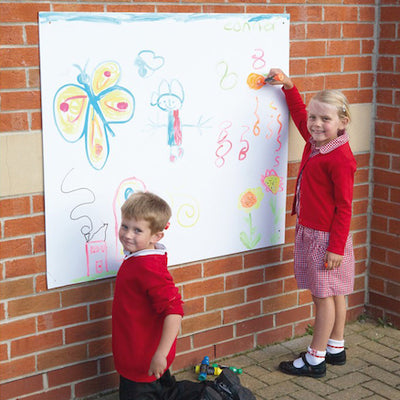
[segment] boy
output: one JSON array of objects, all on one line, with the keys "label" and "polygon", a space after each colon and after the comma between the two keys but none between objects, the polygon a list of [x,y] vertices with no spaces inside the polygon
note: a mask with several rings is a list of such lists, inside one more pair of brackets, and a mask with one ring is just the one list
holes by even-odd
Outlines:
[{"label": "boy", "polygon": [[164,237],[163,231],[166,227],[171,216],[171,209],[163,199],[149,192],[144,193],[140,192],[130,196],[121,208],[122,218],[119,233],[119,239],[124,249],[125,257],[117,275],[112,314],[112,342],[115,366],[120,375],[120,400],[160,399],[164,384],[168,385],[173,384],[168,370],[175,356],[176,339],[180,328],[183,314],[182,299],[167,268],[167,255],[165,247],[158,242]]},{"label": "boy", "polygon": [[250,391],[240,385],[239,379],[231,370],[226,370],[213,382],[203,382],[197,383],[185,380],[177,382],[170,374],[169,368],[175,356],[176,339],[180,328],[183,315],[182,299],[167,268],[167,255],[165,247],[158,242],[164,237],[163,230],[168,227],[171,211],[170,207],[163,199],[149,192],[139,192],[133,194],[126,200],[121,209],[122,217],[119,233],[119,238],[124,250],[125,258],[117,274],[112,314],[112,342],[115,366],[120,375],[120,385],[119,396],[120,400],[256,400]]}]

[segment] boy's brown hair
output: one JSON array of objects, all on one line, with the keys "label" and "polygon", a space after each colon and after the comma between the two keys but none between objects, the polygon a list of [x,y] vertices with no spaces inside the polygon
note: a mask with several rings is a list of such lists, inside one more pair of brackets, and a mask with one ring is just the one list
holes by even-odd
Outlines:
[{"label": "boy's brown hair", "polygon": [[121,208],[121,212],[123,217],[128,219],[133,218],[137,220],[144,220],[148,222],[152,234],[163,231],[172,215],[171,209],[167,202],[160,197],[150,192],[137,192],[130,195]]}]

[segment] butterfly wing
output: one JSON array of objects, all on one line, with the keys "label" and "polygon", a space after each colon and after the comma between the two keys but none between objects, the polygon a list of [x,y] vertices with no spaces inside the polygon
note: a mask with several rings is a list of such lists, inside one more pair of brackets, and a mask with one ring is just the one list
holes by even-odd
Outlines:
[{"label": "butterfly wing", "polygon": [[68,84],[61,87],[55,95],[53,104],[54,118],[58,129],[63,138],[69,142],[75,142],[81,138],[84,133],[89,101],[89,97],[86,91],[80,86],[72,84]]},{"label": "butterfly wing", "polygon": [[86,153],[89,161],[93,168],[99,170],[103,168],[107,160],[109,153],[109,144],[107,135],[105,130],[105,126],[99,115],[91,105],[90,107],[88,119],[86,139]]},{"label": "butterfly wing", "polygon": [[108,61],[97,66],[93,74],[92,83],[92,89],[95,96],[96,96],[103,91],[117,84],[120,78],[120,70],[119,66],[116,62]]},{"label": "butterfly wing", "polygon": [[106,121],[114,123],[121,123],[129,121],[133,116],[135,109],[135,100],[133,95],[126,89],[122,87],[117,86],[105,91],[100,95],[99,104],[102,113]]}]

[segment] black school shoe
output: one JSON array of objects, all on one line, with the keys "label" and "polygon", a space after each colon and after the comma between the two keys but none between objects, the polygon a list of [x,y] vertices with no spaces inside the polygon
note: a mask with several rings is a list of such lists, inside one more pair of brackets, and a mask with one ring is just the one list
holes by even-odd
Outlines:
[{"label": "black school shoe", "polygon": [[223,400],[257,400],[253,394],[250,390],[241,385],[239,377],[235,373],[229,369],[223,369],[220,375],[214,380],[214,385],[217,391],[221,396]]},{"label": "black school shoe", "polygon": [[327,352],[326,355],[325,359],[326,363],[333,365],[344,365],[346,362],[346,352],[344,349],[342,352],[335,354],[331,354]]},{"label": "black school shoe", "polygon": [[305,365],[301,368],[297,368],[293,365],[293,361],[284,361],[279,364],[279,369],[283,372],[290,375],[301,376],[306,376],[316,378],[320,378],[326,375],[326,360],[319,364],[314,366],[309,364],[305,356],[307,352],[302,352],[300,355]]}]

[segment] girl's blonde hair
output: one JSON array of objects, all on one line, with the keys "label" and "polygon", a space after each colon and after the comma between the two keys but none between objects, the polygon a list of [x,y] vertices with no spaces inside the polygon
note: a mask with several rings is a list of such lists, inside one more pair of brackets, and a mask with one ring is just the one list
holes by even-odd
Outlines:
[{"label": "girl's blonde hair", "polygon": [[136,220],[144,220],[148,222],[152,234],[163,231],[172,215],[171,209],[167,202],[155,194],[148,192],[136,192],[129,196],[122,206],[121,211],[123,218],[133,218]]},{"label": "girl's blonde hair", "polygon": [[350,119],[351,121],[350,108],[349,103],[345,95],[341,91],[332,89],[330,90],[323,90],[314,95],[312,99],[324,103],[334,106],[337,110],[339,118],[342,119],[347,118],[350,123]]}]

